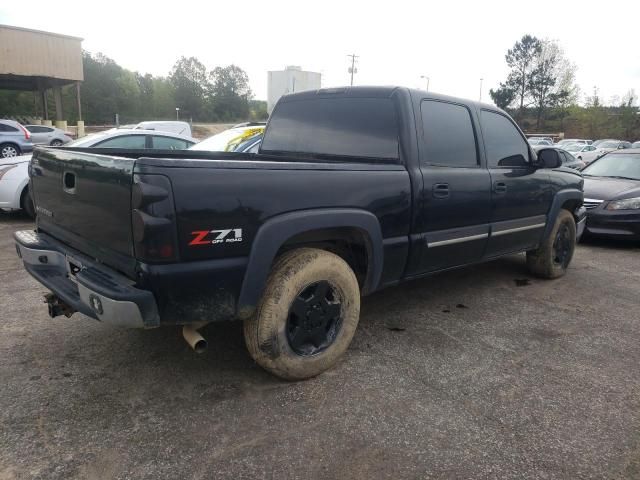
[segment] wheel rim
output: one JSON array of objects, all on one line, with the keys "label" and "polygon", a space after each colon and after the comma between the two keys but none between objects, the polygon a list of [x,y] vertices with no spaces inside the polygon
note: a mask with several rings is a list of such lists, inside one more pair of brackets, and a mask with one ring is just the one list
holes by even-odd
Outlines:
[{"label": "wheel rim", "polygon": [[563,223],[558,230],[554,241],[553,248],[554,257],[553,260],[555,265],[561,265],[564,269],[567,265],[570,257],[571,247],[571,239],[570,230],[567,224]]},{"label": "wheel rim", "polygon": [[62,142],[58,140],[54,140],[51,144],[51,146],[58,146],[62,145]]},{"label": "wheel rim", "polygon": [[296,297],[292,303],[287,317],[286,334],[289,345],[296,354],[303,356],[316,355],[329,347],[335,340],[342,324],[342,307],[339,296],[335,288],[327,281],[319,281],[305,287]]},{"label": "wheel rim", "polygon": [[2,157],[6,158],[10,157],[14,157],[17,156],[17,151],[14,147],[10,146],[6,146],[2,148]]}]

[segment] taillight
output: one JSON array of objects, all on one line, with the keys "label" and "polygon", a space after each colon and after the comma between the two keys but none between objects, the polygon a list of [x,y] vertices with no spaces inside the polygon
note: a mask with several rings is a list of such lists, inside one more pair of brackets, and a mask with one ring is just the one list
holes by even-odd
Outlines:
[{"label": "taillight", "polygon": [[178,253],[175,220],[175,212],[171,187],[169,179],[162,175],[134,175],[134,182],[132,188],[132,225],[135,255],[140,260],[155,262],[175,261]]},{"label": "taillight", "polygon": [[25,127],[20,124],[18,124],[19,127],[23,132],[26,140],[30,140],[31,136],[31,134]]}]

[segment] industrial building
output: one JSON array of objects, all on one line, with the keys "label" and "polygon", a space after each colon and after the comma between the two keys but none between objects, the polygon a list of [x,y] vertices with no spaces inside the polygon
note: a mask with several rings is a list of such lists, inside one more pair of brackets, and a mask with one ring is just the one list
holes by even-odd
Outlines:
[{"label": "industrial building", "polygon": [[267,110],[270,115],[275,105],[282,95],[309,90],[313,90],[321,88],[321,74],[317,72],[304,71],[298,66],[287,66],[283,71],[268,71],[268,89]]},{"label": "industrial building", "polygon": [[83,70],[81,38],[5,25],[0,25],[0,89],[7,89],[37,92],[37,102],[45,122],[50,124],[47,97],[48,91],[52,90],[55,104],[55,114],[57,122],[64,122],[64,113],[62,109],[61,86],[76,84],[78,111],[80,118],[80,84],[83,80]]}]

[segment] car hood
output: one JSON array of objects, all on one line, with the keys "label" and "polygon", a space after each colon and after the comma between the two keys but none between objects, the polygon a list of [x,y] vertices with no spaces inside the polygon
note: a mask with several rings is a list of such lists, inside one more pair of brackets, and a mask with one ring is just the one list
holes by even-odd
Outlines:
[{"label": "car hood", "polygon": [[608,200],[638,196],[640,196],[640,181],[610,178],[604,177],[584,177],[584,197],[589,198],[603,200]]},{"label": "car hood", "polygon": [[31,160],[32,154],[26,154],[28,155],[23,155],[14,157],[4,158],[0,158],[0,166],[10,165],[23,163],[28,162]]}]

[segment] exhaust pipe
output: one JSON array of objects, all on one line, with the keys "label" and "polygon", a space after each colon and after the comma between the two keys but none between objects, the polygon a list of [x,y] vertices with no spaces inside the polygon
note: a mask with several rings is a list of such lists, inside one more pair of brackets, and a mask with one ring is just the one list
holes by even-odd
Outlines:
[{"label": "exhaust pipe", "polygon": [[185,325],[182,330],[183,336],[186,341],[193,350],[197,353],[203,353],[207,348],[207,342],[205,338],[198,332],[196,328],[202,328],[203,325],[199,324],[194,325]]}]

